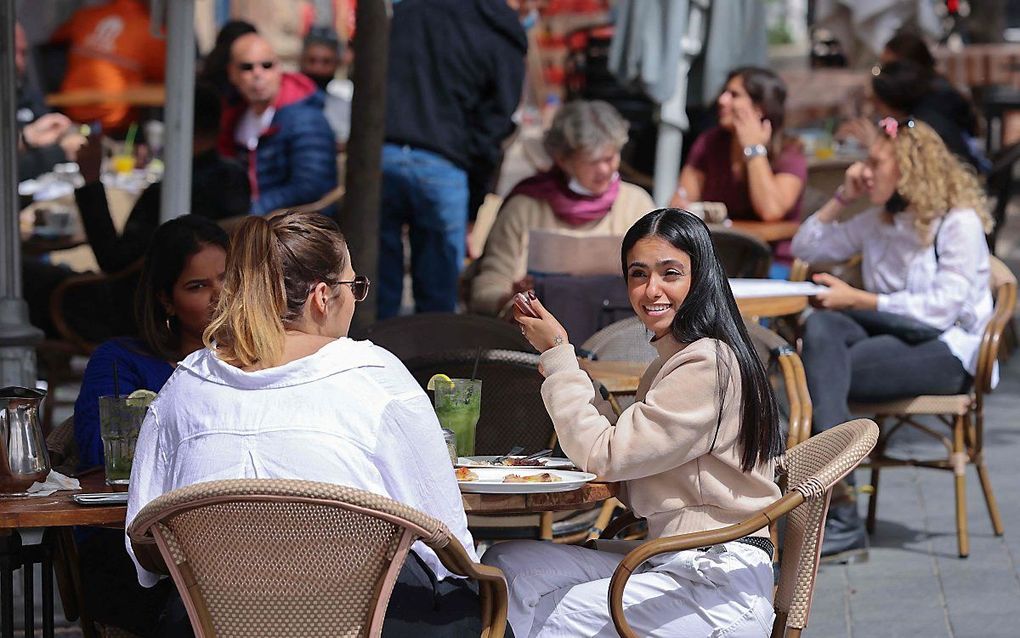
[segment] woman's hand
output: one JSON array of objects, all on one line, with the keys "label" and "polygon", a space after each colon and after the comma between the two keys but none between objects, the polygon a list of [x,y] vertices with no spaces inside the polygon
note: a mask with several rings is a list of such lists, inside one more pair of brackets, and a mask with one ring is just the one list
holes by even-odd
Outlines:
[{"label": "woman's hand", "polygon": [[77,154],[80,173],[87,184],[99,182],[101,174],[101,167],[103,151],[102,146],[102,138],[98,135],[88,137],[86,143],[79,149]]},{"label": "woman's hand", "polygon": [[862,117],[858,117],[845,122],[839,126],[835,134],[836,138],[842,140],[850,138],[854,138],[867,150],[879,137],[879,133],[877,127],[868,118]]},{"label": "woman's hand", "polygon": [[846,170],[842,187],[841,198],[847,203],[852,202],[860,197],[869,191],[873,185],[874,180],[871,168],[865,162],[855,162]]},{"label": "woman's hand", "polygon": [[71,127],[71,120],[62,114],[56,113],[49,113],[43,115],[23,128],[22,133],[25,142],[32,147],[50,146],[57,143],[60,139]]},{"label": "woman's hand", "polygon": [[815,274],[812,278],[815,283],[826,286],[827,289],[816,294],[814,298],[814,305],[829,310],[839,310],[856,309],[865,310],[877,308],[877,296],[873,293],[858,289],[850,285],[838,278],[828,273]]},{"label": "woman's hand", "polygon": [[515,320],[520,324],[522,332],[528,341],[541,353],[551,348],[569,341],[566,331],[553,315],[546,309],[532,292],[529,296],[531,306],[540,317],[536,319],[525,315],[515,306],[513,313]]},{"label": "woman's hand", "polygon": [[772,126],[770,121],[766,119],[761,119],[749,105],[739,105],[734,107],[734,129],[740,146],[745,147],[761,144],[767,146],[771,140],[772,132]]}]

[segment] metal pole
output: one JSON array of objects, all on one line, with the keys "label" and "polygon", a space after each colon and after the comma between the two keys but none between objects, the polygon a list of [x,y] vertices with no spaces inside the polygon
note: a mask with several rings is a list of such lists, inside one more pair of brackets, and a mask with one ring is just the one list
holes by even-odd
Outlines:
[{"label": "metal pole", "polygon": [[[357,272],[374,279],[377,272],[379,229],[379,211],[381,192],[381,160],[385,123],[385,97],[389,34],[388,2],[384,0],[360,0],[356,9],[357,36],[354,43],[355,59],[353,81],[355,88],[352,105],[352,117],[345,182],[347,189],[339,222],[349,241],[352,262]],[[368,303],[361,304],[354,316],[353,327],[356,333],[374,322],[376,315],[375,298]]]},{"label": "metal pole", "polygon": [[194,0],[174,0],[166,3],[167,56],[166,61],[165,147],[164,158],[165,171],[161,194],[160,221],[166,221],[190,212],[191,200],[194,81],[195,73]]},{"label": "metal pole", "polygon": [[17,185],[17,130],[15,117],[17,80],[14,57],[15,3],[0,1],[0,386],[16,385],[34,387],[36,379],[35,345],[42,340],[43,333],[28,322],[28,305],[21,297],[22,288],[20,238]]}]

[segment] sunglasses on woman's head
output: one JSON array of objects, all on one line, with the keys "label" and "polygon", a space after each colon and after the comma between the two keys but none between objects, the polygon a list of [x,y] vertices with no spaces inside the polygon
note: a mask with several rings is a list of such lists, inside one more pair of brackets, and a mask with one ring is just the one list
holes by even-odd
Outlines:
[{"label": "sunglasses on woman's head", "polygon": [[243,72],[251,72],[256,66],[260,66],[264,70],[271,70],[275,65],[275,61],[263,61],[261,62],[244,62],[238,63],[238,68]]}]

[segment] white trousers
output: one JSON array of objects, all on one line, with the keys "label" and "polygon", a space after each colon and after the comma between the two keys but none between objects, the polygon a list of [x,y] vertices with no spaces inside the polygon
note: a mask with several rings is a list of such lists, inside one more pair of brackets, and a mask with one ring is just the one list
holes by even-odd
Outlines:
[{"label": "white trousers", "polygon": [[[760,638],[770,636],[774,617],[772,606],[773,574],[771,562],[763,550],[740,543],[729,543],[704,551],[692,550],[656,557],[628,579],[624,594],[625,615],[631,627],[641,636],[678,638],[693,637]],[[609,580],[624,554],[538,541],[514,541],[495,545],[486,552],[482,562],[502,569],[509,587],[509,621],[517,638],[588,637],[617,637],[608,606]]]}]

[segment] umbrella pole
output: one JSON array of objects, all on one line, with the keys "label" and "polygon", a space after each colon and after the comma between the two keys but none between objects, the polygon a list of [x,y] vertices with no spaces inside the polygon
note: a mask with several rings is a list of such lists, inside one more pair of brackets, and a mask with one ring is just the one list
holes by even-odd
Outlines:
[{"label": "umbrella pole", "polygon": [[0,84],[4,89],[0,102],[0,207],[0,303],[0,386],[17,385],[35,388],[37,373],[34,346],[42,340],[43,333],[29,323],[27,303],[21,298],[22,280],[17,184],[17,130],[15,117],[17,76],[14,61],[15,2],[0,2]]},{"label": "umbrella pole", "polygon": [[685,57],[677,64],[677,75],[676,88],[673,94],[660,108],[660,121],[656,149],[656,157],[654,175],[653,200],[657,206],[663,207],[667,206],[676,190],[679,176],[683,134],[690,126],[685,109],[687,98],[687,80],[690,64]]},{"label": "umbrella pole", "polygon": [[164,222],[190,212],[191,204],[194,87],[195,69],[194,0],[167,0],[166,5],[166,37],[167,41],[165,125],[164,176],[161,193],[160,221]]}]

